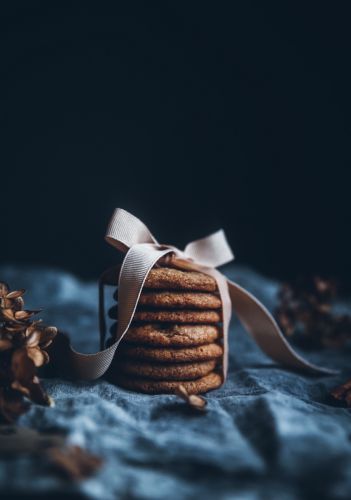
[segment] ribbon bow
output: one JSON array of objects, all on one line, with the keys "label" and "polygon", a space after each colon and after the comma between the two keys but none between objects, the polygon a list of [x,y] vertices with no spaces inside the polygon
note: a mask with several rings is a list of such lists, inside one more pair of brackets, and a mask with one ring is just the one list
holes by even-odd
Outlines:
[{"label": "ribbon bow", "polygon": [[118,208],[114,212],[107,230],[106,241],[125,254],[119,275],[118,286],[118,329],[115,342],[104,350],[105,326],[102,309],[103,299],[102,289],[100,285],[100,311],[101,351],[93,354],[82,354],[71,349],[71,368],[76,377],[86,379],[96,379],[103,375],[110,365],[120,342],[128,330],[134,315],[142,289],[149,272],[160,259],[172,253],[181,269],[199,271],[214,277],[217,283],[223,310],[223,342],[224,354],[222,367],[224,379],[227,372],[228,330],[232,308],[248,333],[252,336],[261,349],[272,359],[289,367],[319,374],[335,374],[333,370],[317,366],[305,360],[289,345],[271,314],[251,293],[228,279],[215,268],[231,261],[234,257],[222,229],[205,238],[191,242],[182,251],[171,245],[159,244],[143,222],[123,209]]}]

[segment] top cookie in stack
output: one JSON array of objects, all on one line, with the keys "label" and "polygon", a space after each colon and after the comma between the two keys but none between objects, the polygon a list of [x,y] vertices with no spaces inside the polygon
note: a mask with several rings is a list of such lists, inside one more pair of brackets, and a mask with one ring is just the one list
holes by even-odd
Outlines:
[{"label": "top cookie in stack", "polygon": [[[217,369],[222,360],[223,350],[221,343],[221,330],[219,324],[222,320],[222,305],[218,293],[216,281],[210,276],[199,272],[182,270],[168,267],[155,267],[150,272],[145,283],[132,324],[117,350],[113,370],[117,384],[129,389],[149,393],[173,393],[179,384],[183,385],[190,394],[202,393],[218,387],[222,384],[222,378]],[[112,318],[117,319],[117,305],[109,311]]]}]

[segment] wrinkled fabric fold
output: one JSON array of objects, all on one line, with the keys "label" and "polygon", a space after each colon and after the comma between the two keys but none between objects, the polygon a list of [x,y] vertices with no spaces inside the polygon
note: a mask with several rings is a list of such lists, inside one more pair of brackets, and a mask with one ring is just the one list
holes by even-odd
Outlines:
[{"label": "wrinkled fabric fold", "polygon": [[[120,251],[126,254],[119,273],[115,278],[116,284],[118,278],[118,329],[114,344],[94,354],[81,354],[70,347],[70,375],[75,378],[92,380],[101,377],[109,368],[119,344],[128,330],[133,318],[143,286],[150,271],[159,260],[169,254],[175,255],[179,269],[199,271],[209,275],[216,280],[222,303],[222,325],[224,353],[222,367],[223,381],[227,375],[228,331],[232,308],[248,333],[254,338],[259,347],[273,360],[288,367],[316,374],[332,374],[336,372],[327,368],[317,366],[302,358],[287,342],[275,320],[261,302],[245,289],[230,281],[215,268],[229,262],[234,258],[223,229],[205,238],[189,243],[182,251],[170,245],[160,245],[143,222],[128,212],[120,208],[115,210],[108,227],[106,235],[106,241]],[[103,277],[100,284],[100,333],[102,337],[101,348],[104,344],[105,327],[102,289],[107,280]]]}]

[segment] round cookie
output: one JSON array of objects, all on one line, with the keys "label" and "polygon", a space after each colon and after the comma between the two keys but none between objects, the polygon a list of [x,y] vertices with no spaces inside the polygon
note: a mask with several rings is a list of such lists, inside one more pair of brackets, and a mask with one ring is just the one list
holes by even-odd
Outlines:
[{"label": "round cookie", "polygon": [[218,325],[175,325],[148,324],[144,325],[134,325],[130,327],[123,340],[126,342],[136,344],[143,344],[162,347],[189,347],[215,342],[219,337],[220,331]]},{"label": "round cookie", "polygon": [[142,346],[133,346],[123,343],[122,343],[117,352],[117,357],[120,356],[158,362],[159,363],[184,363],[198,361],[212,360],[221,357],[223,353],[223,349],[220,345],[213,343],[195,347],[181,348],[158,348]]},{"label": "round cookie", "polygon": [[[222,319],[220,310],[161,310],[137,309],[134,315],[133,321],[137,322],[158,323],[170,323],[193,324],[211,324],[221,322]],[[108,315],[112,319],[117,319],[118,313],[118,307],[114,306],[109,309]]]},{"label": "round cookie", "polygon": [[149,380],[138,377],[133,377],[119,373],[116,380],[119,385],[130,390],[152,394],[170,394],[174,393],[179,385],[183,385],[189,394],[195,394],[204,393],[217,388],[222,384],[222,378],[218,373],[212,372],[195,380],[178,382],[174,381]]},{"label": "round cookie", "polygon": [[138,305],[155,308],[178,309],[219,309],[221,306],[221,301],[219,296],[211,293],[193,292],[182,292],[162,291],[158,292],[152,291],[145,291],[141,294]]},{"label": "round cookie", "polygon": [[216,364],[215,360],[192,363],[162,364],[147,363],[136,360],[124,360],[118,362],[116,365],[116,370],[120,370],[124,373],[144,378],[148,378],[158,380],[192,380],[206,375],[214,370]]},{"label": "round cookie", "polygon": [[157,268],[153,268],[148,275],[144,287],[152,289],[175,290],[189,290],[196,291],[213,292],[217,290],[217,285],[215,279],[212,277],[203,273],[194,271],[184,271],[177,269],[165,267],[161,267]]},{"label": "round cookie", "polygon": [[145,310],[136,310],[134,317],[134,321],[147,322],[157,322],[191,324],[206,324],[217,323],[222,320],[220,311],[214,310],[205,310],[201,311],[191,310],[165,310],[161,311]]}]

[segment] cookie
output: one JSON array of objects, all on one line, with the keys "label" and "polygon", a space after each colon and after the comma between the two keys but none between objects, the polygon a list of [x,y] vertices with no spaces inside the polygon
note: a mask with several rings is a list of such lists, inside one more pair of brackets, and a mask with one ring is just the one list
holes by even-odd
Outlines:
[{"label": "cookie", "polygon": [[123,342],[118,349],[117,356],[121,356],[121,359],[129,358],[133,358],[151,361],[155,361],[161,363],[183,363],[197,361],[211,360],[222,357],[223,349],[220,345],[213,343],[195,347],[181,348],[161,348],[129,345]]},{"label": "cookie", "polygon": [[158,380],[192,380],[206,375],[214,370],[216,364],[215,360],[206,361],[194,363],[163,364],[151,363],[147,363],[136,360],[123,360],[117,362],[115,369],[123,372],[124,373],[144,378],[148,378]]},{"label": "cookie", "polygon": [[222,318],[220,312],[216,310],[206,310],[202,311],[190,310],[173,310],[175,311],[168,310],[160,311],[142,310],[136,310],[134,317],[134,321],[147,322],[155,322],[195,324],[208,324],[220,322]]},{"label": "cookie", "polygon": [[193,292],[180,292],[162,291],[158,292],[150,291],[144,291],[141,295],[139,301],[139,305],[154,308],[179,309],[219,309],[221,306],[221,301],[219,296],[211,293]]},{"label": "cookie", "polygon": [[213,292],[217,290],[217,285],[214,278],[203,273],[194,271],[184,271],[177,269],[165,267],[160,267],[158,268],[153,268],[146,279],[144,287],[151,289],[176,290],[189,290],[196,291]]},{"label": "cookie", "polygon": [[195,380],[178,382],[176,381],[172,381],[150,380],[138,377],[132,377],[128,375],[120,373],[117,375],[116,382],[121,386],[127,389],[152,394],[172,394],[180,384],[183,385],[189,394],[195,394],[204,393],[217,388],[222,384],[222,378],[218,373],[212,372]]},{"label": "cookie", "polygon": [[177,347],[190,347],[213,342],[219,338],[220,331],[218,326],[214,325],[177,325],[148,324],[144,325],[136,325],[130,327],[123,340],[130,343],[137,344],[143,344],[162,347],[166,347],[170,346]]},{"label": "cookie", "polygon": [[[134,315],[133,321],[137,322],[158,323],[171,323],[194,324],[211,324],[220,322],[222,320],[221,315],[221,311],[217,310],[159,310],[137,309]],[[113,306],[109,311],[109,317],[113,319],[117,319],[118,313],[118,306]]]}]

